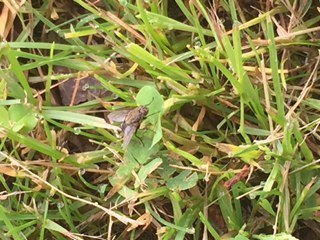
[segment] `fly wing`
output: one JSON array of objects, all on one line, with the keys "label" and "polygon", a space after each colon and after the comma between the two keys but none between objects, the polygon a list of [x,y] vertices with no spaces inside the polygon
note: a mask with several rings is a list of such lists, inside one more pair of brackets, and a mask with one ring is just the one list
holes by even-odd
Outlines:
[{"label": "fly wing", "polygon": [[111,123],[116,122],[124,122],[128,113],[131,110],[120,110],[112,112],[107,115],[108,119]]},{"label": "fly wing", "polygon": [[125,149],[127,147],[136,131],[139,126],[139,124],[134,123],[132,124],[126,124],[123,130],[124,134],[123,135],[123,149]]}]

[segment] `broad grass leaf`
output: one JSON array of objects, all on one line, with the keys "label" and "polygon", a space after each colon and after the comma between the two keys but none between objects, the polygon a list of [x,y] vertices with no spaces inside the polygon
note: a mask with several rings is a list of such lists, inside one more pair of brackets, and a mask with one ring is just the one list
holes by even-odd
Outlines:
[{"label": "broad grass leaf", "polygon": [[198,179],[198,175],[196,172],[192,173],[191,171],[185,170],[184,170],[177,176],[168,180],[166,185],[167,185],[168,188],[174,191],[180,191],[189,189],[193,187],[197,184]]},{"label": "broad grass leaf", "polygon": [[21,130],[22,129],[26,129],[24,130],[29,131],[33,130],[36,125],[38,121],[34,112],[32,108],[24,104],[19,104],[15,105],[11,105],[8,110],[10,120],[13,126],[13,131],[17,132]]},{"label": "broad grass leaf", "polygon": [[259,203],[261,207],[267,211],[267,212],[273,216],[276,216],[276,214],[273,209],[270,203],[267,199],[261,199]]},{"label": "broad grass leaf", "polygon": [[10,127],[9,114],[6,108],[2,106],[0,106],[0,117],[1,115],[0,122],[0,126],[2,126],[8,128]]},{"label": "broad grass leaf", "polygon": [[154,87],[150,86],[146,86],[142,88],[141,88],[138,94],[137,95],[137,103],[140,105],[144,105],[148,107],[149,111],[145,121],[150,123],[153,126],[152,129],[154,132],[154,134],[150,148],[151,148],[162,139],[161,117],[163,110],[163,98],[158,91]]},{"label": "broad grass leaf", "polygon": [[139,177],[138,181],[136,180],[135,185],[136,189],[139,185],[144,184],[145,180],[148,176],[151,173],[157,169],[162,163],[162,159],[160,158],[155,158],[157,159],[153,159],[152,161],[141,167],[138,173],[138,177]]},{"label": "broad grass leaf", "polygon": [[157,172],[161,177],[163,179],[167,179],[171,177],[173,173],[177,172],[176,171],[176,168],[171,166],[171,164],[173,164],[176,162],[170,160],[169,158],[164,157],[162,158],[163,164],[162,162],[161,168],[158,169]]},{"label": "broad grass leaf", "polygon": [[150,160],[150,156],[157,153],[159,150],[159,145],[154,145],[156,146],[151,147],[153,136],[153,132],[151,131],[145,131],[141,130],[138,135],[139,136],[134,136],[131,141],[127,148],[127,151],[125,152],[124,159],[125,159],[127,163],[132,161],[140,164],[144,164],[148,162]]},{"label": "broad grass leaf", "polygon": [[0,99],[3,100],[7,99],[7,81],[6,83],[5,79],[0,79]]},{"label": "broad grass leaf", "polygon": [[54,231],[58,232],[71,239],[78,240],[79,240],[83,239],[77,236],[60,225],[53,221],[49,219],[46,219],[46,221],[45,225],[46,229],[51,230],[49,231]]},{"label": "broad grass leaf", "polygon": [[262,155],[262,151],[258,149],[259,150],[255,149],[258,147],[254,146],[245,145],[241,146],[238,146],[230,144],[222,143],[216,143],[215,147],[216,146],[218,150],[227,154],[228,154],[228,157],[238,157],[243,161],[260,169],[262,169],[260,165],[256,162],[253,160],[257,160]]},{"label": "broad grass leaf", "polygon": [[241,235],[237,235],[236,237],[231,240],[248,240],[250,239],[245,236]]},{"label": "broad grass leaf", "polygon": [[268,235],[262,234],[258,235],[254,235],[254,239],[263,240],[298,240],[298,238],[296,238],[290,234],[284,233],[280,233],[278,234],[274,234],[276,235],[272,234]]}]

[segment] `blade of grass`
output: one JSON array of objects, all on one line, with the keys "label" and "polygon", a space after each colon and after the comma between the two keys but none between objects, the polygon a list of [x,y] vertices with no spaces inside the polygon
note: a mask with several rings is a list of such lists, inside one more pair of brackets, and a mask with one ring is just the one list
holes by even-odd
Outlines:
[{"label": "blade of grass", "polygon": [[18,240],[22,239],[15,230],[15,227],[11,222],[8,217],[8,210],[1,205],[0,206],[0,217],[8,229],[9,233],[10,231],[14,240]]},{"label": "blade of grass", "polygon": [[268,14],[266,18],[267,28],[267,34],[268,40],[270,44],[268,46],[270,57],[269,55],[270,64],[272,71],[272,77],[273,85],[275,93],[276,103],[278,113],[276,117],[276,122],[282,126],[284,126],[285,122],[284,102],[283,95],[281,88],[281,85],[278,70],[278,58],[276,49],[275,40],[272,21],[271,22],[271,18]]}]

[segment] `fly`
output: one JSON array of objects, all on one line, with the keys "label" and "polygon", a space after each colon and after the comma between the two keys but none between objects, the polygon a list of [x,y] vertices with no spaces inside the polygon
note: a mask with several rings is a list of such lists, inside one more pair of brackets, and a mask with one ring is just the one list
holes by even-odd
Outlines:
[{"label": "fly", "polygon": [[121,127],[123,134],[123,146],[124,150],[127,147],[131,140],[133,136],[136,132],[140,125],[143,120],[148,113],[149,109],[145,106],[141,106],[135,108],[131,110],[122,110],[113,112],[108,115],[108,118],[111,123],[114,122],[122,122]]}]

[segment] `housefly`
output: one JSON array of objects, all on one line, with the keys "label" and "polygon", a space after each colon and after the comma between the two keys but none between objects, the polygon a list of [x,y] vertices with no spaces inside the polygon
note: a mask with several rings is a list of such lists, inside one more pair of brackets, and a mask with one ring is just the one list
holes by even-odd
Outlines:
[{"label": "housefly", "polygon": [[145,106],[141,106],[130,110],[121,110],[113,112],[109,114],[108,113],[108,118],[111,123],[114,122],[122,122],[121,127],[123,134],[123,146],[124,150],[127,147],[131,140],[134,134],[135,134],[141,123],[149,111],[147,107]]}]

